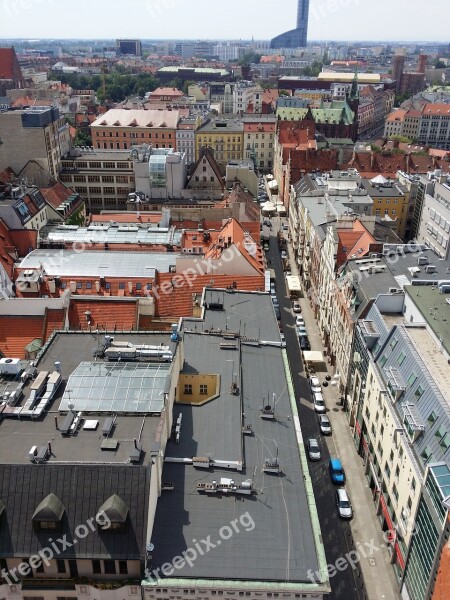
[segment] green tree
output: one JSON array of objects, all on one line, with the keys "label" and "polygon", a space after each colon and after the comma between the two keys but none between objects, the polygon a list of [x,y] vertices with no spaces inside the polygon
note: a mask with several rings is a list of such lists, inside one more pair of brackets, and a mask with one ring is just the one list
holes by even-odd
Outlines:
[{"label": "green tree", "polygon": [[87,133],[81,130],[77,130],[76,137],[75,135],[74,142],[74,146],[92,146],[92,141],[91,136]]}]

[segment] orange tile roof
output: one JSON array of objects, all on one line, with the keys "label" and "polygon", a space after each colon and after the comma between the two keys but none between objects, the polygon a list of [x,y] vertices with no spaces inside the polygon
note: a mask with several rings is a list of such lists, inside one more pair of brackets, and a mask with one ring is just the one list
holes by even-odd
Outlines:
[{"label": "orange tile roof", "polygon": [[7,168],[0,171],[0,181],[2,181],[5,183],[7,183],[13,180],[16,176],[13,170],[9,167],[7,167]]},{"label": "orange tile roof", "polygon": [[58,208],[61,204],[63,202],[72,195],[76,192],[59,181],[50,188],[39,188],[42,194],[49,204],[55,208]]},{"label": "orange tile roof", "polygon": [[274,121],[273,123],[261,121],[262,122],[253,122],[255,121],[249,122],[244,120],[244,133],[257,132],[272,133],[276,131],[276,124]]},{"label": "orange tile roof", "polygon": [[88,319],[85,311],[90,311],[89,319],[91,329],[107,329],[112,330],[116,328],[120,330],[129,330],[136,329],[137,311],[137,300],[124,302],[122,301],[115,301],[114,299],[97,301],[94,299],[77,299],[72,296],[69,311],[69,323],[70,329],[77,329],[89,330]]},{"label": "orange tile roof", "polygon": [[179,98],[184,96],[184,93],[176,88],[168,87],[160,87],[151,92],[150,94],[150,98],[154,98],[160,96],[164,96],[168,97],[169,96],[173,98]]},{"label": "orange tile roof", "polygon": [[158,223],[161,221],[162,213],[150,213],[142,212],[138,217],[137,213],[129,212],[121,212],[117,213],[108,213],[90,216],[90,222],[99,222],[108,223],[113,220],[117,223]]},{"label": "orange tile roof", "polygon": [[45,318],[44,331],[43,335],[44,341],[47,341],[53,332],[59,330],[63,329],[65,324],[65,309],[51,309],[47,308],[46,311]]},{"label": "orange tile roof", "polygon": [[5,357],[18,358],[26,358],[25,347],[35,339],[43,339],[44,315],[38,316],[18,316],[0,315],[0,350]]},{"label": "orange tile roof", "polygon": [[341,266],[349,259],[353,257],[361,258],[368,254],[371,245],[377,242],[369,232],[359,220],[354,220],[352,229],[337,229],[337,233],[339,241],[338,245],[337,262],[337,269]]},{"label": "orange tile roof", "polygon": [[430,115],[439,116],[437,115],[450,116],[450,104],[438,103],[434,104],[428,103],[424,105],[422,111],[422,115],[427,116],[425,115]]},{"label": "orange tile roof", "polygon": [[264,64],[267,63],[282,63],[284,60],[284,56],[280,55],[269,55],[265,56],[261,56],[260,61],[260,63]]},{"label": "orange tile roof", "polygon": [[407,113],[407,111],[402,109],[398,109],[388,115],[387,120],[389,122],[401,122],[405,119],[404,118]]}]

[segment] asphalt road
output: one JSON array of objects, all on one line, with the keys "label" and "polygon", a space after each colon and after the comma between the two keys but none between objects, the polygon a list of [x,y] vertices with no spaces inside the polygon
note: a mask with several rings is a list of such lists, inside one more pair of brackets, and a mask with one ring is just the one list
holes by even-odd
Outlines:
[{"label": "asphalt road", "polygon": [[[321,461],[309,463],[324,545],[328,564],[334,565],[337,559],[343,557],[354,548],[348,540],[349,528],[349,523],[339,519],[335,502],[335,487],[331,482],[328,470],[328,461],[331,455],[335,457],[336,453],[332,436],[326,437],[321,434],[318,425],[318,420],[312,404],[309,385],[304,373],[302,358],[295,327],[295,317],[292,311],[292,305],[287,293],[284,274],[276,237],[277,232],[275,223],[279,221],[274,218],[269,251],[270,266],[275,270],[277,295],[280,305],[282,327],[285,335],[287,352],[288,354],[304,441],[313,436],[318,440],[321,450]],[[349,568],[336,574],[330,581],[332,589],[331,600],[360,600],[356,589],[353,570]],[[304,315],[306,328],[308,329],[308,316]]]}]

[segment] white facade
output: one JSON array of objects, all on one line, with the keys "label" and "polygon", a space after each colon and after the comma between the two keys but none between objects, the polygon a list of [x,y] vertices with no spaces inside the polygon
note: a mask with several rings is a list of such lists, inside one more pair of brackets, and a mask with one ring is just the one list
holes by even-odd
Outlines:
[{"label": "white facade", "polygon": [[434,197],[428,194],[425,195],[417,238],[418,242],[426,245],[431,248],[442,258],[448,258],[450,255],[450,186],[446,184],[435,183]]},{"label": "white facade", "polygon": [[176,131],[176,145],[178,152],[186,154],[186,162],[188,165],[195,162],[195,129],[194,128],[190,129],[182,129]]}]

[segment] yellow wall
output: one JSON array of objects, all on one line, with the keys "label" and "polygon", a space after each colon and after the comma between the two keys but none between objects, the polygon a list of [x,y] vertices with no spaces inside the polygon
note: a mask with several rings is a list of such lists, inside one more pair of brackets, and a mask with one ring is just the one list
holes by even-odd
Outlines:
[{"label": "yellow wall", "polygon": [[224,128],[223,130],[207,132],[198,129],[195,133],[196,151],[196,160],[198,160],[201,146],[208,146],[214,148],[214,156],[217,161],[226,163],[232,160],[239,160],[243,158],[243,132],[234,132],[228,131]]},{"label": "yellow wall", "polygon": [[[386,209],[390,218],[394,219],[398,219],[396,226],[394,229],[397,234],[402,239],[405,233],[405,232],[409,201],[409,193],[407,193],[403,196],[386,198],[374,198],[373,209],[373,215],[379,214],[380,217],[384,217]],[[376,213],[378,209],[380,213]]]},{"label": "yellow wall", "polygon": [[[219,391],[220,379],[217,374],[183,374],[181,373],[178,381],[176,401],[180,403],[197,404],[202,404],[212,399],[218,395]],[[207,394],[200,394],[200,385],[207,385]],[[185,388],[188,384],[192,386],[192,394],[186,393]]]}]

